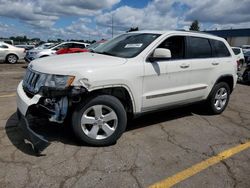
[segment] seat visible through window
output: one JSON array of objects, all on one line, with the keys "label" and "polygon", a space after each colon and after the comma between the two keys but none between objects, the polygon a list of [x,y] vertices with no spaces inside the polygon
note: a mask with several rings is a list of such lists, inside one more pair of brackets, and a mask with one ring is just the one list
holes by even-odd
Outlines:
[{"label": "seat visible through window", "polygon": [[171,37],[167,39],[162,43],[160,45],[158,48],[165,48],[170,50],[171,52],[172,58],[170,59],[183,59],[184,57],[184,37],[182,36],[174,36],[172,37]]}]

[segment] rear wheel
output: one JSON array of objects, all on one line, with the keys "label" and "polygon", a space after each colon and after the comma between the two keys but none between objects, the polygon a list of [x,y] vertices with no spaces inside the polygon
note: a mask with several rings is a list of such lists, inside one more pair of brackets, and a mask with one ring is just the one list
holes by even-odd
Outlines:
[{"label": "rear wheel", "polygon": [[223,82],[219,82],[221,83],[216,84],[212,90],[210,95],[207,100],[208,108],[209,106],[209,111],[213,114],[218,114],[222,113],[225,109],[229,101],[230,95],[230,89],[227,83]]},{"label": "rear wheel", "polygon": [[126,112],[123,106],[120,101],[116,98],[112,96],[106,95],[101,95],[87,101],[77,106],[75,111],[72,116],[72,124],[74,132],[79,139],[84,142],[91,145],[100,146],[110,145],[116,142],[116,141],[122,134],[125,131],[127,122]]},{"label": "rear wheel", "polygon": [[7,54],[6,61],[8,63],[13,64],[17,63],[18,59],[17,55],[13,54],[9,54],[8,56]]}]

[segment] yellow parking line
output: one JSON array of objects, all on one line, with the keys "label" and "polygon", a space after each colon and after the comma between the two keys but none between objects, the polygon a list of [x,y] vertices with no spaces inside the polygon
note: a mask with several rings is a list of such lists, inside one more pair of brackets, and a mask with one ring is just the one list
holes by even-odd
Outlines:
[{"label": "yellow parking line", "polygon": [[212,157],[197,164],[187,169],[176,174],[161,181],[150,186],[150,188],[165,188],[170,187],[192,176],[211,166],[216,164],[223,160],[224,160],[240,152],[249,148],[250,148],[250,141],[243,144],[241,144],[229,149],[222,152],[217,155]]},{"label": "yellow parking line", "polygon": [[14,93],[6,95],[0,95],[0,98],[6,98],[11,97],[15,97],[17,95]]}]

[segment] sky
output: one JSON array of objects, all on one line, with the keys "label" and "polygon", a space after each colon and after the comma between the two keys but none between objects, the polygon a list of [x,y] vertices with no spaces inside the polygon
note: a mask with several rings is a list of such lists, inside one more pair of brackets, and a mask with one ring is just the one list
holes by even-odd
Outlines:
[{"label": "sky", "polygon": [[116,35],[123,33],[133,27],[139,27],[140,30],[164,30],[183,29],[188,30],[192,21],[197,19],[200,23],[201,30],[206,30],[240,28],[250,28],[250,0],[203,0],[201,1],[195,0],[106,0],[0,0],[0,37],[20,36],[25,35],[30,38],[38,37],[43,40],[60,38],[65,40],[70,39],[97,40],[104,38],[108,39],[112,37],[112,19],[113,21],[113,33]]}]

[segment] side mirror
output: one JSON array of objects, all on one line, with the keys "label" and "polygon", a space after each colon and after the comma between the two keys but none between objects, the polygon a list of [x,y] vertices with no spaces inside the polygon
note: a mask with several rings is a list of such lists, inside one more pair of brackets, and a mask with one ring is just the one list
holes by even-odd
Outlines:
[{"label": "side mirror", "polygon": [[153,53],[151,57],[149,57],[149,61],[152,62],[154,62],[156,60],[166,60],[171,58],[172,57],[171,55],[171,51],[169,49],[161,48],[156,48]]}]

